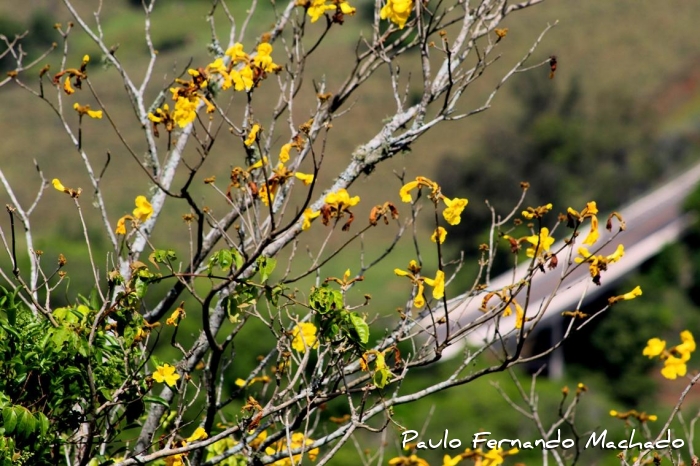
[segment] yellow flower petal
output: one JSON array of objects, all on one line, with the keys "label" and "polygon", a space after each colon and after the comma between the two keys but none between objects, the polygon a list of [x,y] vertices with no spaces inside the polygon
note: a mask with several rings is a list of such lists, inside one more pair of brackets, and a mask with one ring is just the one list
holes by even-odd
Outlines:
[{"label": "yellow flower petal", "polygon": [[295,177],[302,181],[305,185],[309,185],[313,182],[314,178],[314,174],[306,174],[299,172],[295,172]]},{"label": "yellow flower petal", "polygon": [[444,243],[447,233],[447,232],[444,228],[440,226],[435,230],[431,236],[431,241],[434,242],[438,242],[438,240],[440,244]]},{"label": "yellow flower petal", "polygon": [[64,185],[63,186],[59,179],[55,178],[52,180],[52,184],[55,189],[62,192],[67,192],[67,190]]},{"label": "yellow flower petal", "polygon": [[407,183],[400,189],[399,194],[401,198],[402,202],[409,203],[413,200],[411,196],[410,191],[417,188],[420,182],[416,181],[412,181]]},{"label": "yellow flower petal", "polygon": [[653,338],[648,340],[647,345],[643,351],[643,355],[648,356],[650,359],[661,354],[665,348],[666,342],[658,338]]},{"label": "yellow flower petal", "polygon": [[258,124],[254,124],[249,133],[247,138],[244,142],[245,145],[249,147],[253,145],[257,139],[257,135],[260,129],[260,127]]}]

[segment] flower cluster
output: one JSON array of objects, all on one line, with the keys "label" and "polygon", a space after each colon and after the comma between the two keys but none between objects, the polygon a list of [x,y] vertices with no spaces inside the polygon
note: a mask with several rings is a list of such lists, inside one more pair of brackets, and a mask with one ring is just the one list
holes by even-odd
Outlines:
[{"label": "flower cluster", "polygon": [[439,201],[443,201],[446,207],[443,213],[444,219],[451,225],[458,225],[461,221],[461,214],[468,203],[468,199],[458,198],[450,199],[442,194],[440,186],[435,182],[425,177],[419,176],[413,181],[408,182],[401,188],[399,192],[402,202],[408,203],[412,202],[411,191],[416,189],[420,190],[424,188],[430,189],[429,198],[437,205]]},{"label": "flower cluster", "polygon": [[[509,450],[505,451],[501,448],[494,449],[484,452],[481,448],[477,449],[467,448],[464,452],[453,457],[449,455],[444,455],[443,459],[442,466],[456,466],[464,460],[468,459],[474,462],[474,464],[481,466],[497,466],[503,464],[505,457],[514,455],[519,452],[518,448],[513,448]],[[407,456],[401,456],[390,459],[388,464],[391,466],[429,466],[428,462],[414,454]]]},{"label": "flower cluster", "polygon": [[[84,55],[80,68],[68,68],[56,74],[53,78],[54,85],[58,85],[63,77],[65,76],[63,87],[64,92],[68,95],[71,95],[75,93],[75,88],[81,89],[82,85],[82,80],[87,78],[86,68],[90,60],[89,55]],[[74,81],[71,83],[71,78]]]},{"label": "flower cluster", "polygon": [[[264,449],[264,453],[268,455],[274,455],[280,453],[284,454],[283,458],[272,463],[273,466],[290,466],[300,464],[302,459],[302,454],[293,455],[291,459],[287,452],[299,449],[312,444],[315,441],[307,437],[303,433],[297,432],[292,434],[289,444],[286,440],[278,441]],[[207,452],[206,459],[209,460],[222,454],[240,442],[228,437],[218,441],[207,447]],[[263,430],[257,437],[247,443],[247,446],[254,451],[260,450],[263,443],[268,437],[267,431]],[[319,453],[319,449],[316,448],[305,451],[311,461],[315,461]],[[232,457],[233,462],[225,464],[241,464],[235,460],[242,458],[242,455]]]},{"label": "flower cluster", "polygon": [[433,287],[432,295],[434,299],[441,299],[444,297],[445,279],[445,275],[442,270],[438,270],[434,279],[423,277],[419,275],[421,267],[417,263],[415,260],[411,260],[407,271],[396,268],[393,272],[398,276],[404,276],[408,277],[417,289],[413,303],[416,308],[422,308],[426,303],[424,295],[424,284]]},{"label": "flower cluster", "polygon": [[158,125],[160,124],[164,125],[165,129],[169,133],[173,131],[175,123],[171,114],[170,113],[170,109],[167,103],[160,108],[156,108],[155,113],[149,112],[148,114],[148,118],[152,123],[152,128],[155,136],[159,137]]},{"label": "flower cluster", "polygon": [[252,57],[245,52],[242,43],[236,43],[225,52],[225,57],[229,57],[226,64],[224,57],[218,58],[204,68],[189,69],[190,80],[175,79],[180,86],[169,89],[175,104],[172,114],[165,106],[161,109],[149,114],[149,119],[154,123],[166,123],[169,119],[181,128],[186,127],[196,119],[196,113],[202,101],[207,106],[207,113],[212,113],[216,108],[208,98],[210,94],[208,87],[212,79],[220,79],[220,86],[223,91],[233,87],[237,91],[249,92],[271,73],[280,71],[281,67],[273,62],[272,55],[273,46],[265,41],[257,46],[256,53]]},{"label": "flower cluster", "polygon": [[574,260],[577,263],[588,263],[591,277],[593,281],[596,285],[600,285],[601,272],[607,270],[607,266],[620,260],[624,254],[624,247],[621,243],[612,254],[603,256],[604,255],[592,255],[587,248],[581,246],[578,250],[579,257],[575,257]]},{"label": "flower cluster", "polygon": [[[315,175],[303,173],[298,171],[294,172],[288,169],[285,164],[289,157],[284,158],[281,156],[277,167],[273,169],[269,166],[269,159],[266,157],[262,157],[246,169],[239,167],[234,167],[231,172],[230,179],[231,180],[226,194],[229,199],[233,199],[231,193],[232,188],[247,188],[253,198],[257,198],[268,207],[274,199],[279,189],[283,185],[291,178],[295,178],[299,180],[306,186],[313,184]],[[254,124],[244,142],[246,146],[251,146],[256,140],[261,129],[258,124]],[[263,173],[271,173],[267,179],[257,184],[254,180],[256,170],[263,170]],[[302,229],[310,228],[310,220],[318,216],[318,213],[310,217],[305,213],[305,219],[309,218],[309,225]],[[207,178],[204,183],[212,183],[214,178]],[[263,168],[268,167],[267,172]]]},{"label": "flower cluster", "polygon": [[292,348],[296,351],[303,353],[308,349],[315,349],[318,347],[317,328],[313,323],[304,322],[296,325],[292,331]]},{"label": "flower cluster", "polygon": [[656,338],[649,339],[643,351],[643,355],[648,356],[650,359],[658,356],[664,363],[664,367],[660,372],[665,378],[673,380],[680,376],[681,377],[685,376],[687,372],[687,368],[686,364],[697,347],[693,336],[690,331],[686,330],[680,333],[681,343],[666,350],[666,341]]}]

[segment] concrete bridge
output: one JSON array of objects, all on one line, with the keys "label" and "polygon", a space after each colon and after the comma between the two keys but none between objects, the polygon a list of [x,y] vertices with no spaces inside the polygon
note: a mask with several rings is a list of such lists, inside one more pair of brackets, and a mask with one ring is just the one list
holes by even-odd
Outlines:
[{"label": "concrete bridge", "polygon": [[[562,319],[561,312],[573,311],[602,293],[644,262],[658,253],[664,246],[677,240],[692,221],[689,214],[684,213],[682,208],[684,201],[700,181],[700,163],[674,179],[618,210],[628,227],[599,253],[610,255],[621,242],[625,247],[625,255],[620,261],[613,264],[602,275],[602,286],[592,284],[588,266],[581,266],[561,282],[568,257],[568,247],[558,257],[560,266],[545,273],[537,272],[533,278],[527,314],[532,317],[548,300],[559,284],[556,296],[547,304],[545,313],[538,326],[543,328],[554,323],[554,319]],[[489,335],[493,335],[495,319],[490,319],[489,323],[469,328],[477,319],[484,319],[484,313],[479,310],[485,291],[472,297],[468,293],[449,299],[448,304],[452,334],[461,331],[466,334],[466,342],[480,346]],[[527,260],[517,268],[491,280],[488,290],[498,290],[527,277],[530,261]],[[511,316],[499,319],[499,331],[503,336],[514,330],[515,318]],[[444,354],[445,358],[461,354],[461,345],[453,345]],[[589,224],[584,222],[582,231],[573,250],[574,257]],[[601,220],[601,242],[605,240],[607,232],[604,228],[607,213],[599,216]],[[516,297],[519,303],[524,304],[526,290],[522,289]],[[565,244],[562,239],[551,248],[555,251],[561,249]],[[446,330],[443,324],[439,333],[443,338]],[[613,219],[613,234],[618,226]],[[571,231],[561,227],[556,231],[566,230],[567,234]]]}]

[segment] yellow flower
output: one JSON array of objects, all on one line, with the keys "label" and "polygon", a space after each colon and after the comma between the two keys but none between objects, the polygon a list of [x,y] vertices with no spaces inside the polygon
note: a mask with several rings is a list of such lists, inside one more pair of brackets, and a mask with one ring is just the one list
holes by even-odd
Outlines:
[{"label": "yellow flower", "polygon": [[249,66],[244,66],[240,71],[236,70],[231,70],[230,76],[233,81],[235,90],[238,91],[249,91],[253,87],[254,83],[253,78],[254,74],[252,68]]},{"label": "yellow flower", "polygon": [[326,0],[312,0],[310,5],[308,8],[307,13],[311,18],[312,23],[316,22],[327,11],[334,10],[337,8],[333,5],[326,4]]},{"label": "yellow flower", "polygon": [[190,442],[194,442],[198,440],[202,440],[207,439],[208,435],[203,427],[198,427],[190,437],[188,437],[185,441],[189,443]]},{"label": "yellow flower", "polygon": [[346,0],[342,0],[339,4],[342,14],[347,15],[354,15],[357,9],[348,4]]},{"label": "yellow flower", "polygon": [[534,245],[526,250],[526,255],[530,258],[539,257],[545,252],[550,250],[550,248],[554,242],[554,237],[549,236],[549,232],[548,228],[544,227],[540,230],[540,235],[534,235],[526,237],[525,240]]},{"label": "yellow flower", "polygon": [[424,284],[423,280],[419,280],[415,282],[417,286],[417,292],[413,302],[415,308],[420,308],[424,307],[426,303],[424,295]]},{"label": "yellow flower", "polygon": [[246,140],[244,142],[245,145],[249,147],[253,145],[255,143],[260,127],[258,124],[254,124],[251,129]]},{"label": "yellow flower", "polygon": [[624,254],[624,246],[620,243],[614,253],[606,257],[607,262],[612,263],[619,261],[623,256]]},{"label": "yellow flower", "polygon": [[421,308],[425,305],[424,288],[424,284],[427,284],[433,288],[432,296],[436,299],[441,299],[444,295],[445,279],[444,272],[440,270],[437,271],[435,279],[433,279],[426,277],[416,277],[413,273],[418,273],[419,268],[416,262],[412,260],[409,265],[409,271],[402,270],[397,268],[393,272],[398,276],[407,276],[417,288],[417,291],[413,303],[416,308]]},{"label": "yellow flower", "polygon": [[166,363],[166,364],[157,367],[156,372],[154,372],[152,376],[155,381],[161,383],[165,382],[168,386],[173,387],[181,376],[176,372],[176,368]]},{"label": "yellow flower", "polygon": [[678,376],[683,377],[687,371],[687,367],[683,359],[673,356],[669,356],[664,362],[664,367],[661,371],[661,374],[666,378],[671,380],[675,380]]},{"label": "yellow flower", "polygon": [[329,193],[325,199],[325,203],[331,206],[340,208],[345,206],[350,207],[357,205],[360,201],[360,197],[356,196],[350,197],[346,189],[342,188],[335,193]]},{"label": "yellow flower", "polygon": [[428,462],[414,454],[407,457],[405,456],[396,457],[389,460],[389,466],[429,466]]},{"label": "yellow flower", "polygon": [[166,466],[185,466],[185,464],[183,460],[184,454],[175,454],[177,455],[170,456],[165,459],[165,462]]},{"label": "yellow flower", "polygon": [[172,117],[173,121],[182,129],[191,123],[196,119],[196,112],[199,101],[199,96],[186,97],[178,96],[176,100]]},{"label": "yellow flower", "polygon": [[232,79],[228,71],[228,68],[224,65],[223,58],[217,58],[215,61],[207,65],[205,69],[208,73],[213,74],[218,74],[222,77],[221,86],[221,90],[226,90],[230,88],[233,84]]},{"label": "yellow flower", "polygon": [[126,235],[126,228],[125,223],[127,219],[132,219],[132,217],[128,215],[122,217],[118,220],[116,230],[115,228],[115,233],[119,235]]},{"label": "yellow flower", "polygon": [[399,194],[401,198],[402,202],[409,203],[413,200],[411,196],[410,191],[417,188],[419,185],[419,181],[412,181],[407,183],[400,189]]},{"label": "yellow flower", "polygon": [[543,206],[539,206],[535,208],[528,206],[526,210],[521,212],[521,215],[525,218],[529,220],[536,218],[541,218],[550,211],[553,207],[553,203],[549,203]]},{"label": "yellow flower", "polygon": [[442,270],[438,270],[435,279],[423,278],[424,282],[433,288],[432,296],[436,299],[441,299],[444,297],[445,279],[445,275]]},{"label": "yellow flower", "polygon": [[185,313],[183,308],[179,307],[177,308],[176,308],[168,319],[166,319],[166,325],[174,326],[178,326],[179,320],[185,317]]},{"label": "yellow flower", "polygon": [[80,116],[87,114],[90,118],[97,119],[101,119],[103,115],[102,110],[95,111],[91,110],[89,105],[82,106],[76,102],[73,107]]},{"label": "yellow flower", "polygon": [[314,211],[310,208],[307,208],[303,213],[303,217],[302,230],[306,230],[310,228],[312,220],[320,216],[320,211]]},{"label": "yellow flower", "polygon": [[267,157],[262,157],[262,158],[249,167],[248,170],[249,172],[256,169],[260,168],[264,165],[268,163],[268,161]]},{"label": "yellow flower", "polygon": [[501,447],[497,449],[493,449],[483,455],[483,460],[480,466],[494,466],[498,465],[503,464],[505,456],[508,456],[517,454],[519,450],[516,447],[506,452],[505,453]]},{"label": "yellow flower", "polygon": [[591,218],[591,223],[590,230],[583,242],[583,244],[591,246],[598,240],[599,236],[598,225],[598,219],[594,214]]},{"label": "yellow flower", "polygon": [[410,15],[413,8],[413,0],[387,0],[387,2],[380,11],[380,15],[381,19],[388,19],[399,27],[399,29],[403,29]]},{"label": "yellow flower", "polygon": [[295,177],[302,181],[305,185],[309,185],[313,182],[314,178],[314,174],[306,174],[299,172],[294,173]]},{"label": "yellow flower", "polygon": [[275,191],[276,185],[272,187],[268,193],[268,188],[267,184],[262,184],[259,188],[258,192],[258,196],[261,201],[264,205],[269,206],[269,202],[274,199],[275,195]]},{"label": "yellow flower", "polygon": [[293,146],[293,144],[292,143],[288,143],[283,145],[280,151],[279,160],[281,163],[285,163],[289,160],[290,156],[290,151]]},{"label": "yellow flower", "polygon": [[611,297],[608,300],[609,305],[619,301],[636,299],[635,298],[642,295],[642,291],[640,286],[636,286],[633,290],[622,295]]},{"label": "yellow flower", "polygon": [[447,232],[443,227],[439,226],[433,233],[431,237],[431,241],[436,242],[437,244],[438,240],[441,245],[445,240],[447,233]]},{"label": "yellow flower", "polygon": [[[287,446],[292,450],[300,449],[305,446],[311,445],[314,441],[304,436],[304,434],[298,432],[291,435],[291,441],[288,446],[286,441],[281,441],[277,443],[277,452],[284,451],[288,451]],[[302,463],[301,462],[301,455],[293,455],[294,464],[287,453],[284,458],[275,462],[273,466],[290,466]],[[319,449],[317,447],[306,452],[311,461],[315,461],[319,453]]]},{"label": "yellow flower", "polygon": [[62,192],[68,192],[68,189],[63,185],[62,184],[59,179],[55,178],[52,180],[52,184],[55,189]]},{"label": "yellow flower", "polygon": [[83,65],[87,65],[89,63],[90,59],[89,55],[85,54],[83,57],[82,63]]},{"label": "yellow flower", "polygon": [[422,176],[418,176],[415,180],[407,183],[400,189],[399,194],[401,198],[402,202],[409,203],[412,201],[410,191],[424,187],[431,188],[431,196],[435,196],[439,193],[440,189],[439,185],[431,180],[427,178]]},{"label": "yellow flower", "polygon": [[516,319],[515,328],[520,329],[520,327],[521,329],[525,319],[524,318],[524,310],[520,304],[514,299],[512,299],[512,304],[514,305],[516,313]]},{"label": "yellow flower", "polygon": [[643,355],[648,356],[650,359],[661,354],[665,348],[666,342],[657,338],[653,338],[648,340],[647,345],[643,351]]},{"label": "yellow flower", "polygon": [[468,200],[460,198],[455,198],[451,200],[447,197],[443,197],[443,201],[444,201],[447,207],[443,212],[443,216],[447,222],[451,225],[456,225],[460,223],[461,219],[461,214],[464,209],[468,204]]},{"label": "yellow flower", "polygon": [[616,410],[612,410],[609,412],[610,416],[615,417],[617,417],[618,413]]},{"label": "yellow flower", "polygon": [[260,43],[257,48],[257,54],[253,60],[254,64],[267,73],[275,71],[278,67],[273,61],[271,54],[273,49],[271,44],[267,43]]},{"label": "yellow flower", "polygon": [[133,216],[137,219],[142,222],[146,221],[153,213],[153,209],[151,205],[145,196],[140,195],[136,197],[135,202],[136,207],[133,211]]},{"label": "yellow flower", "polygon": [[237,378],[235,382],[234,382],[236,386],[240,387],[242,388],[246,386],[246,384],[245,380],[241,379],[242,378]]},{"label": "yellow flower", "polygon": [[443,460],[443,466],[455,466],[462,460],[462,456],[461,455],[457,455],[453,458],[448,455],[444,455]]},{"label": "yellow flower", "polygon": [[292,335],[293,339],[292,344],[293,349],[299,352],[305,352],[307,348],[314,349],[318,347],[317,333],[317,329],[315,325],[311,323],[301,323],[293,328]]}]

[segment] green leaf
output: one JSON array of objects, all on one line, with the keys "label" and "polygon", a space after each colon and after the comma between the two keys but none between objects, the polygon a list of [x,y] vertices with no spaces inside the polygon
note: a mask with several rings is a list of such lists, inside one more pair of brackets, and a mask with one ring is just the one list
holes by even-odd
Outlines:
[{"label": "green leaf", "polygon": [[217,260],[219,267],[223,270],[230,270],[233,263],[233,256],[230,250],[226,249],[217,252]]},{"label": "green leaf", "polygon": [[233,249],[232,251],[234,263],[236,267],[236,269],[239,269],[243,266],[244,262],[244,258],[243,257],[237,250]]},{"label": "green leaf", "polygon": [[145,396],[142,400],[146,403],[152,403],[159,404],[169,409],[170,405],[167,401],[160,397],[156,396]]},{"label": "green leaf", "polygon": [[93,287],[89,297],[90,299],[90,308],[93,309],[100,309],[101,307],[100,298],[96,287]]},{"label": "green leaf", "polygon": [[135,281],[135,286],[134,284],[136,294],[139,299],[142,299],[145,295],[147,291],[148,285],[148,281],[141,279],[141,277],[137,277]]},{"label": "green leaf", "polygon": [[365,320],[358,315],[358,314],[354,312],[350,312],[349,315],[350,322],[352,325],[357,335],[359,342],[364,345],[368,343],[369,339],[369,327]]},{"label": "green leaf", "polygon": [[168,261],[172,261],[176,260],[176,252],[172,249],[166,249],[168,250],[161,249],[157,249],[151,254],[152,260],[158,263],[167,263]]},{"label": "green leaf", "polygon": [[309,306],[313,309],[322,314],[328,313],[330,311],[343,309],[343,297],[340,291],[331,289],[326,285],[319,288],[313,288],[309,297]]},{"label": "green leaf", "polygon": [[284,287],[277,285],[273,287],[266,287],[265,292],[267,298],[270,303],[274,306],[278,305],[280,295],[284,292]]},{"label": "green leaf", "polygon": [[38,423],[39,431],[42,437],[45,436],[49,429],[50,425],[49,419],[42,413],[40,412],[36,414],[36,415]]},{"label": "green leaf", "polygon": [[391,377],[391,373],[388,368],[383,368],[375,371],[373,375],[373,381],[375,385],[379,388],[383,388],[387,385],[390,375]]},{"label": "green leaf", "polygon": [[15,430],[16,434],[20,437],[26,438],[33,434],[35,429],[36,421],[29,410],[21,406],[17,406],[13,409],[18,413],[17,418],[17,424]]},{"label": "green leaf", "polygon": [[276,266],[277,261],[273,258],[269,258],[264,256],[260,256],[257,261],[259,273],[260,273],[261,280],[263,283],[266,282],[274,270]]},{"label": "green leaf", "polygon": [[16,413],[13,408],[10,407],[3,409],[2,414],[4,427],[7,434],[12,434],[15,430],[18,421],[18,417]]}]

